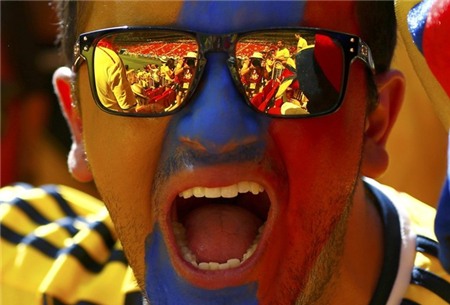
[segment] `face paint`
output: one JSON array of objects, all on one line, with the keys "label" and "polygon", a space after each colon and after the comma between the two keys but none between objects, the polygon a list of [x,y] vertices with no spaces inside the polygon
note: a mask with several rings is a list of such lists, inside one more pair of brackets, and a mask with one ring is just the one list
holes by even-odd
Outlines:
[{"label": "face paint", "polygon": [[212,32],[210,33],[221,34],[236,31],[243,31],[260,28],[267,28],[281,26],[298,26],[303,18],[304,8],[306,1],[219,1],[212,2],[206,1],[187,1],[185,2],[178,18],[178,23],[184,27],[195,31]]},{"label": "face paint", "polygon": [[258,304],[256,297],[257,284],[253,283],[237,287],[231,287],[223,289],[213,290],[208,290],[195,287],[177,275],[170,261],[168,252],[162,236],[160,228],[157,226],[147,241],[146,249],[150,249],[147,253],[146,260],[152,263],[147,265],[146,278],[147,291],[150,304],[185,305],[198,305],[202,304],[215,305],[227,304],[246,305],[254,305]]},{"label": "face paint", "polygon": [[[188,109],[188,114],[182,120],[173,120],[172,125],[176,125],[176,138],[185,138],[190,140],[201,141],[207,151],[214,153],[221,153],[220,148],[230,143],[240,143],[248,139],[261,137],[267,130],[269,120],[249,110],[245,105],[244,99],[234,86],[226,64],[226,54],[209,54],[207,58],[208,62],[201,87],[197,89],[197,93],[193,98],[194,102]],[[271,27],[285,25],[296,25],[300,24],[304,3],[299,1],[295,2],[248,2],[242,1],[226,2],[186,1],[181,10],[177,22],[181,27],[192,30],[212,32],[216,34],[239,30],[240,31],[247,30],[250,26],[254,28],[263,27]]]},{"label": "face paint", "polygon": [[[173,175],[181,171],[194,171],[204,167],[232,164],[248,163],[261,164],[267,152],[267,135],[271,119],[254,112],[245,103],[244,98],[235,87],[226,63],[227,54],[211,53],[206,55],[207,63],[200,83],[189,105],[172,118],[167,129],[162,155],[153,188],[155,202],[160,200],[159,188]],[[254,281],[239,286],[208,290],[197,287],[182,277],[173,265],[167,243],[158,224],[148,238],[146,249],[146,282],[147,292],[152,305],[165,304],[262,304],[257,299],[258,283]],[[292,2],[202,2],[186,1],[179,15],[177,26],[191,30],[217,34],[266,27],[300,25],[304,3],[300,1]]]},{"label": "face paint", "polygon": [[[194,97],[195,103],[191,107],[190,112],[195,114],[189,121],[179,122],[178,136],[190,139],[200,139],[209,148],[222,146],[233,141],[237,143],[246,138],[252,138],[267,132],[267,123],[261,124],[263,120],[269,121],[246,109],[244,99],[237,91],[233,83],[226,64],[226,58],[224,54],[210,54],[207,58],[208,62],[203,79],[202,87],[198,89],[199,93]],[[294,2],[247,2],[243,1],[225,2],[188,1],[185,2],[178,18],[178,24],[185,28],[193,30],[212,32],[216,34],[225,33],[233,31],[243,31],[251,28],[266,27],[274,27],[284,25],[300,25],[304,3],[300,1]],[[270,18],[263,18],[269,14]],[[212,99],[217,101],[212,103]]]},{"label": "face paint", "polygon": [[[207,60],[203,77],[189,104],[174,115],[161,118],[128,118],[113,116],[99,109],[93,100],[86,71],[80,71],[80,99],[86,150],[97,186],[109,211],[130,264],[141,287],[146,288],[153,305],[167,302],[181,303],[181,298],[170,296],[176,294],[183,296],[199,293],[213,301],[233,303],[223,295],[229,292],[242,303],[267,305],[276,304],[294,304],[301,293],[309,297],[324,294],[324,288],[318,287],[316,278],[325,283],[339,271],[333,261],[330,268],[318,262],[318,255],[339,258],[339,251],[326,250],[326,245],[336,234],[336,223],[343,218],[343,211],[350,204],[354,183],[357,178],[363,140],[366,86],[364,65],[352,65],[346,98],[338,112],[309,120],[269,119],[249,109],[232,83],[226,64],[226,56],[219,52],[206,54]],[[315,26],[343,32],[360,33],[359,28],[351,26],[355,23],[352,2],[328,2],[321,9],[339,12],[332,18],[311,14],[322,2],[307,2],[308,14],[302,15],[304,2],[300,1],[248,1],[187,2],[181,8],[178,2],[117,2],[107,4],[94,2],[94,12],[106,18],[90,18],[87,29],[126,25],[166,26],[214,34],[280,26]],[[204,242],[210,253],[195,261],[185,258],[177,241],[172,223],[181,220],[187,231],[196,231],[186,241],[203,243],[202,234],[211,239]],[[244,234],[224,237],[229,228],[234,233],[245,221],[232,225],[229,220],[244,219],[242,211],[221,219],[213,213],[219,208],[240,208],[258,220],[264,224],[264,228],[257,223]],[[226,264],[222,270],[203,270],[194,264],[202,262]],[[185,219],[206,209],[209,214],[193,225]],[[228,259],[239,259],[239,265],[228,266]],[[205,196],[186,197],[184,193],[195,192]],[[109,14],[111,7],[120,10],[121,14]],[[315,289],[305,292],[309,278],[315,278],[308,283]],[[235,191],[240,185],[245,185],[245,193]],[[199,252],[198,244],[187,249]],[[245,244],[243,249],[235,247],[237,243]],[[206,197],[211,190],[216,197]],[[302,25],[302,17],[310,20]],[[313,271],[318,264],[321,272]]]}]

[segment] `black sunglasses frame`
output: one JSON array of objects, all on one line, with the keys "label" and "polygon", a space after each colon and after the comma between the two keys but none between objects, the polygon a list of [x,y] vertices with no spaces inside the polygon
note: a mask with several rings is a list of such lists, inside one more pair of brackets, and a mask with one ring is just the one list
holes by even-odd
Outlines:
[{"label": "black sunglasses frame", "polygon": [[[306,27],[296,27],[268,28],[252,31],[219,35],[208,34],[167,27],[139,26],[122,26],[93,31],[84,33],[79,36],[74,48],[74,62],[72,66],[73,73],[77,73],[84,62],[88,64],[88,72],[91,89],[92,94],[97,105],[100,109],[110,114],[122,116],[141,117],[160,117],[172,115],[178,112],[186,106],[190,101],[202,76],[207,61],[205,55],[210,52],[224,52],[228,54],[227,64],[235,84],[238,89],[245,99],[247,105],[256,112],[272,117],[279,118],[306,118],[322,116],[336,112],[340,108],[346,92],[350,64],[356,59],[362,60],[371,71],[375,75],[375,66],[369,46],[359,37],[355,35],[318,28]],[[251,34],[284,32],[285,31],[300,31],[326,35],[339,42],[342,48],[343,54],[342,88],[341,88],[338,101],[335,106],[327,111],[305,115],[283,115],[271,114],[259,111],[252,105],[240,80],[236,57],[236,45],[240,38]],[[198,43],[198,61],[196,73],[190,89],[182,104],[171,112],[155,113],[138,113],[118,112],[110,110],[102,106],[95,87],[95,77],[93,61],[95,48],[98,42],[107,35],[129,32],[148,31],[158,30],[187,35],[192,37]]]}]

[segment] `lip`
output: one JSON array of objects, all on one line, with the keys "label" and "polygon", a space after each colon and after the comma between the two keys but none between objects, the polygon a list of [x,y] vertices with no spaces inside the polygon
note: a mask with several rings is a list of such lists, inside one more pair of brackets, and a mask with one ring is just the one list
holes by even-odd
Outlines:
[{"label": "lip", "polygon": [[[161,188],[161,202],[159,218],[164,239],[167,244],[170,257],[174,267],[184,279],[197,286],[209,289],[216,289],[243,284],[255,279],[255,273],[264,255],[264,249],[269,245],[268,241],[279,214],[281,198],[275,191],[281,179],[272,172],[264,170],[255,163],[242,163],[234,165],[221,165],[179,172],[168,179]],[[199,186],[211,188],[224,187],[238,183],[244,181],[254,181],[263,187],[270,201],[270,207],[262,236],[253,255],[236,267],[223,270],[203,270],[195,267],[184,259],[182,254],[176,243],[172,227],[172,205],[179,193],[191,188]]]}]

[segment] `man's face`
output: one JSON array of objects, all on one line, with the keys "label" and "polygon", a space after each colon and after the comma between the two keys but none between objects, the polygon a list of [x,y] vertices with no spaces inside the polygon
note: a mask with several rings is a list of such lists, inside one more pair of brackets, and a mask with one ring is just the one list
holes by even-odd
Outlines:
[{"label": "man's face", "polygon": [[[87,156],[98,188],[109,210],[118,234],[139,283],[145,290],[151,304],[293,304],[300,296],[307,305],[326,285],[340,256],[339,246],[345,225],[345,212],[351,203],[360,163],[365,119],[366,100],[365,67],[359,60],[352,64],[346,96],[340,111],[326,116],[307,119],[277,119],[266,117],[251,110],[235,87],[226,64],[227,54],[210,52],[201,82],[188,107],[172,116],[161,118],[129,118],[110,115],[97,108],[90,92],[86,66],[81,67],[79,80],[83,130]],[[306,25],[359,34],[354,22],[351,2],[254,2],[132,2],[95,2],[84,31],[123,25],[162,25],[202,32],[223,33],[272,27]],[[340,12],[335,19],[322,18],[323,5]],[[308,286],[309,277],[315,275],[315,291]],[[226,195],[237,188],[244,193]],[[190,193],[195,195],[187,199],[182,197]]]}]

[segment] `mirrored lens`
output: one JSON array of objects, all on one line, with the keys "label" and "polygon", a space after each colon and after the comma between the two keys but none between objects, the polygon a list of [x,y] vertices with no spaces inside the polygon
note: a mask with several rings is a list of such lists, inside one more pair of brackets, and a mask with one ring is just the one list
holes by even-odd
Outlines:
[{"label": "mirrored lens", "polygon": [[253,33],[240,38],[236,46],[236,55],[240,80],[251,106],[259,111],[275,115],[288,116],[306,116],[322,114],[334,111],[338,106],[343,85],[344,69],[344,55],[340,44],[328,35],[309,30],[285,30],[279,31]]},{"label": "mirrored lens", "polygon": [[94,52],[94,61],[93,65],[95,90],[101,107],[110,111],[147,116],[167,114],[179,108],[185,101],[191,87],[197,69],[198,55],[198,46],[195,38],[188,34],[167,30],[157,30],[153,31],[139,31],[115,33],[102,37],[96,45]]}]

